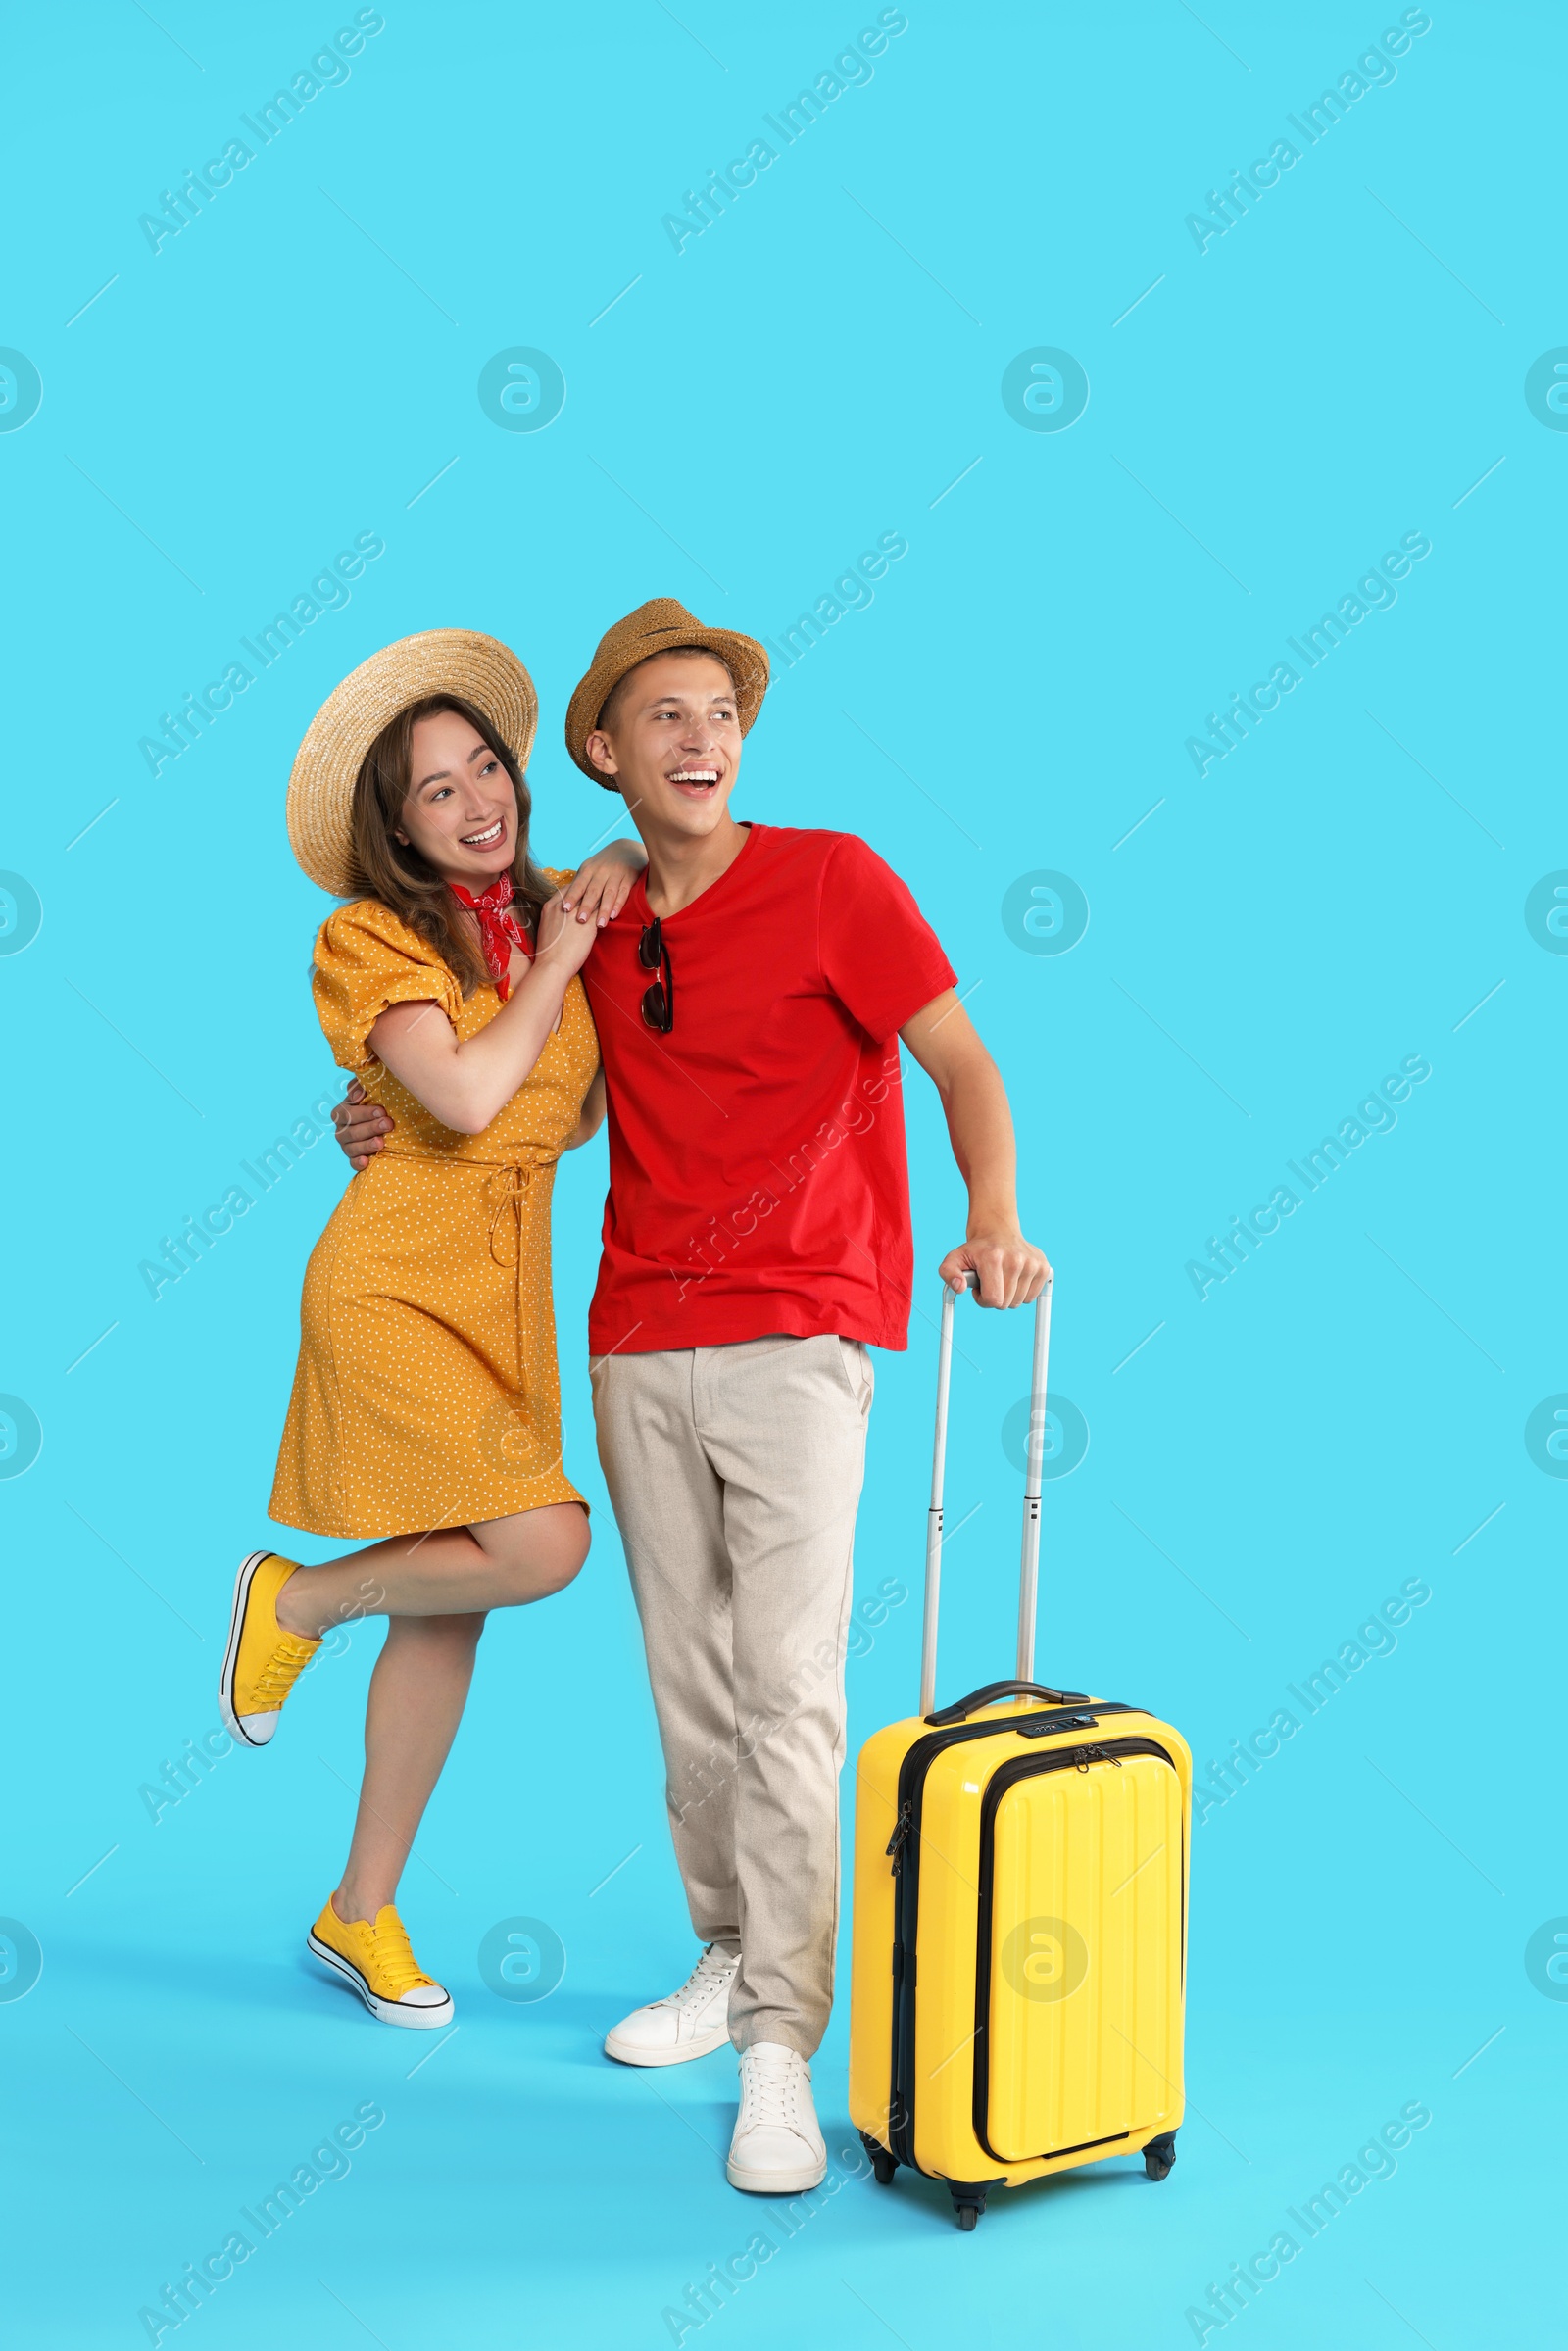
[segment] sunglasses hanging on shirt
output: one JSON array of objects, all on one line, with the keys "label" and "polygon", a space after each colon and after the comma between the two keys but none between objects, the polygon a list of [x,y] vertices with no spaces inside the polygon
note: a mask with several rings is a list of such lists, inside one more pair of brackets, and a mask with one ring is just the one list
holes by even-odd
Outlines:
[{"label": "sunglasses hanging on shirt", "polygon": [[642,931],[637,952],[643,969],[660,973],[643,995],[641,1007],[644,1020],[658,1032],[668,1035],[673,1028],[673,971],[668,950],[662,939],[661,919],[655,916]]}]

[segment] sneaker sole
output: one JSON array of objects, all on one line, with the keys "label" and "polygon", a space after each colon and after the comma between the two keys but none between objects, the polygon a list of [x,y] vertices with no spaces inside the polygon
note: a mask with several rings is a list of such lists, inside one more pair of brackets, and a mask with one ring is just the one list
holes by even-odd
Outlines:
[{"label": "sneaker sole", "polygon": [[749,2193],[796,2195],[817,2187],[825,2179],[826,2159],[825,2153],[820,2163],[788,2172],[753,2172],[726,2161],[726,2177],[730,2185],[738,2190]]},{"label": "sneaker sole", "polygon": [[232,1702],[233,1680],[251,1586],[259,1566],[274,1554],[265,1550],[250,1553],[241,1563],[236,1575],[231,1610],[230,1630],[220,1681],[220,1705],[225,1726],[235,1739],[249,1747],[260,1748],[270,1741],[254,1739],[244,1729]]},{"label": "sneaker sole", "polygon": [[638,2067],[662,2067],[693,2061],[730,2044],[727,2022],[710,2034],[668,2050],[655,2051],[640,2050],[629,2044],[619,2042],[614,2033],[608,2034],[604,2044],[605,2053],[618,2063]]},{"label": "sneaker sole", "polygon": [[375,1994],[358,1969],[342,1955],[320,1940],[313,1930],[308,1932],[308,1947],[315,1956],[352,1986],[378,2021],[400,2027],[421,2030],[436,2029],[451,2021],[455,2003],[449,1993],[441,2006],[413,2009],[400,2003],[388,2001]]}]

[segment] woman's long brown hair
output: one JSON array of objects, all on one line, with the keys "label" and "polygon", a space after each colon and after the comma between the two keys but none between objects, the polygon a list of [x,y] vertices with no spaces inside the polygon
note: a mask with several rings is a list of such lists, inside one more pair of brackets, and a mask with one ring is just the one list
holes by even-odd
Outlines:
[{"label": "woman's long brown hair", "polygon": [[460,697],[443,693],[413,702],[383,729],[367,754],[357,779],[352,809],[352,895],[379,901],[435,950],[458,979],[465,998],[490,980],[473,925],[444,880],[413,846],[395,839],[413,780],[412,734],[418,720],[448,710],[469,722],[511,777],[517,808],[517,839],[512,873],[515,903],[529,931],[536,931],[538,912],[555,889],[533,862],[528,849],[532,799],[519,763],[482,711]]}]

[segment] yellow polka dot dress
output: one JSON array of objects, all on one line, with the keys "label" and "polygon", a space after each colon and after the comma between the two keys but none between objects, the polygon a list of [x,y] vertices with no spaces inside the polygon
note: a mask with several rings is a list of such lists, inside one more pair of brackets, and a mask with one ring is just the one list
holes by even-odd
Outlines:
[{"label": "yellow polka dot dress", "polygon": [[354,1178],[311,1257],[302,1294],[300,1353],[269,1511],[280,1523],[333,1538],[378,1538],[461,1526],[582,1497],[564,1472],[551,1276],[550,1218],[554,1171],[599,1063],[597,1036],[579,978],[569,981],[560,1023],[528,1079],[483,1134],[466,1137],[445,1128],[378,1061],[365,1041],[379,1014],[394,1003],[430,1000],[465,1043],[495,1017],[502,1000],[491,984],[463,999],[457,980],[432,948],[380,904],[367,900],[335,911],[318,937],[313,994],[333,1056],[397,1122],[379,1153]]}]

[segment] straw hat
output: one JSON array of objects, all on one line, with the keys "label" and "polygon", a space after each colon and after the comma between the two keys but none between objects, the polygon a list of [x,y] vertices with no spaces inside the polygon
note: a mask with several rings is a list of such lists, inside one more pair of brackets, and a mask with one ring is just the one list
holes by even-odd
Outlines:
[{"label": "straw hat", "polygon": [[461,629],[439,629],[409,636],[372,655],[340,684],[316,714],[295,758],[287,792],[287,827],[294,854],[307,874],[324,890],[341,898],[354,893],[351,817],[355,785],[367,753],[381,731],[411,703],[438,694],[453,694],[479,710],[525,769],[537,727],[537,695],[528,671],[507,646],[487,635]]},{"label": "straw hat", "polygon": [[614,687],[638,663],[663,652],[692,648],[710,651],[729,668],[735,685],[740,728],[744,736],[756,718],[769,681],[769,657],[759,642],[735,631],[704,626],[674,598],[655,598],[612,625],[600,641],[592,665],[573,693],[565,723],[565,744],[575,763],[598,784],[615,790],[613,779],[601,773],[588,758],[585,747]]}]

